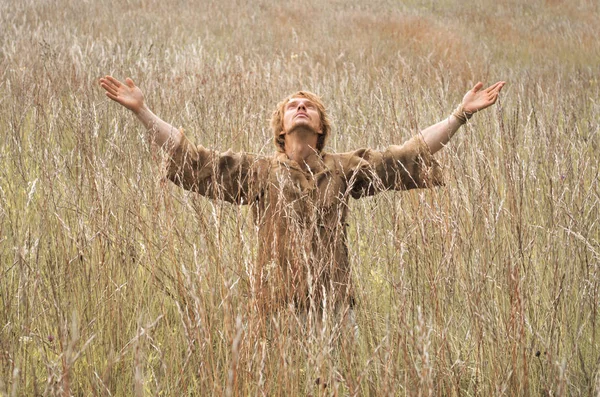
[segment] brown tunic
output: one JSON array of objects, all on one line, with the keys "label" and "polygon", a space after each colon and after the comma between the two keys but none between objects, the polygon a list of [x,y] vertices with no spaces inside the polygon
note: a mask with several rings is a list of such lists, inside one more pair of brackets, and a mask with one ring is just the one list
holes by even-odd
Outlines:
[{"label": "brown tunic", "polygon": [[337,154],[326,153],[316,154],[307,159],[305,169],[282,153],[267,157],[229,151],[220,153],[192,144],[184,137],[180,146],[172,153],[168,169],[168,176],[174,183],[213,199],[219,199],[238,204],[251,205],[258,228],[259,242],[256,272],[252,281],[252,293],[257,309],[269,311],[290,303],[301,309],[333,304],[337,308],[344,303],[352,305],[354,299],[346,238],[346,221],[349,197],[358,198],[384,191],[431,187],[442,184],[441,171],[421,136],[417,135],[401,146],[391,146],[383,151],[363,149]]}]

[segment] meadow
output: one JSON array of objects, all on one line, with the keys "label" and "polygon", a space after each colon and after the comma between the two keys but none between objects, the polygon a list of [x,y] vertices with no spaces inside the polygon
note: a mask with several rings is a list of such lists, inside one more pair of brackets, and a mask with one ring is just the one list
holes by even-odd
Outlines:
[{"label": "meadow", "polygon": [[[288,2],[269,1],[103,0],[0,0],[0,396],[252,395],[573,396],[600,395],[600,62],[600,4],[595,0],[479,0],[467,3],[454,0],[344,0]],[[256,229],[247,208],[210,200],[183,190],[165,179],[164,156],[133,116],[104,96],[97,79],[107,74],[131,78],[142,88],[151,110],[206,147],[271,154],[274,149],[268,121],[278,101],[301,88],[321,95],[335,124],[326,150],[340,152],[366,146],[380,149],[403,142],[418,131],[447,117],[475,82],[507,81],[498,104],[472,118],[436,157],[445,169],[445,186],[427,190],[391,192],[351,202],[349,246],[358,303],[355,311],[358,333],[348,333],[332,316],[315,327],[304,327],[291,312],[283,311],[270,323],[254,313],[246,300],[256,246]]]}]

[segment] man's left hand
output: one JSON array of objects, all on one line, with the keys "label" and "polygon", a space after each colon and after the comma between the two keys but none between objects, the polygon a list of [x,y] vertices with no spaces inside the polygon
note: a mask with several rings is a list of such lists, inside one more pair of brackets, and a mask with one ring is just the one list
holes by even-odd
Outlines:
[{"label": "man's left hand", "polygon": [[505,81],[500,81],[485,89],[481,90],[483,83],[479,81],[472,89],[467,92],[463,98],[462,105],[464,112],[475,113],[488,107],[495,103],[502,88],[505,84]]}]

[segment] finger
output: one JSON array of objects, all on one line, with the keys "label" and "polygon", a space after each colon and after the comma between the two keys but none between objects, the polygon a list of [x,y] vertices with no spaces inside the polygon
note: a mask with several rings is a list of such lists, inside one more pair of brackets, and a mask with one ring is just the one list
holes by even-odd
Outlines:
[{"label": "finger", "polygon": [[106,92],[110,92],[113,95],[117,95],[117,91],[115,87],[106,83],[107,82],[101,82],[100,84],[103,89],[105,89]]},{"label": "finger", "polygon": [[106,87],[110,87],[114,85],[110,82],[110,81],[105,78],[101,78],[99,82],[100,85],[105,88]]},{"label": "finger", "polygon": [[493,102],[491,103],[495,103],[495,102],[499,96],[499,91],[501,87],[500,85],[499,88],[497,87],[492,91],[489,94],[488,92],[489,99]]},{"label": "finger", "polygon": [[114,91],[118,91],[118,87],[113,81],[105,79],[102,79],[101,81],[101,85],[106,89],[110,89]]},{"label": "finger", "polygon": [[498,93],[506,82],[500,81],[489,87],[489,88],[485,91]]},{"label": "finger", "polygon": [[101,78],[99,82],[100,85],[103,86],[107,86],[114,87],[114,84],[113,84],[109,81],[103,78]]},{"label": "finger", "polygon": [[116,95],[112,94],[111,93],[107,91],[105,94],[106,94],[106,96],[113,100],[118,102],[118,97]]},{"label": "finger", "polygon": [[499,93],[502,89],[504,87],[505,83],[504,81],[500,81],[502,82],[498,82],[500,83],[496,89],[497,93]]},{"label": "finger", "polygon": [[499,82],[495,87],[493,91],[490,93],[491,97],[492,103],[494,103],[497,101],[500,92],[505,83],[506,82]]},{"label": "finger", "polygon": [[127,85],[131,88],[134,88],[135,86],[135,84],[132,79],[128,77],[125,81]]},{"label": "finger", "polygon": [[120,81],[111,76],[106,76],[106,79],[116,86],[117,88],[121,86],[123,84]]},{"label": "finger", "polygon": [[476,93],[483,87],[483,83],[481,82],[479,82],[473,87],[472,92],[475,93]]},{"label": "finger", "polygon": [[493,92],[496,89],[500,82],[498,82],[494,84],[485,89],[484,92],[489,93]]}]

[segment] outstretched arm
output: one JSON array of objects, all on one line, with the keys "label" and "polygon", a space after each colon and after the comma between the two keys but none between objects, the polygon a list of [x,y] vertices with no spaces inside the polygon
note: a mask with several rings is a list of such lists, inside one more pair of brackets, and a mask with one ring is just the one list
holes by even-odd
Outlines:
[{"label": "outstretched arm", "polygon": [[432,154],[443,148],[460,127],[463,124],[475,113],[484,109],[495,103],[502,88],[505,84],[505,81],[500,81],[482,91],[483,83],[479,82],[470,90],[466,94],[463,98],[462,102],[452,115],[446,119],[421,131],[422,136],[429,148]]},{"label": "outstretched arm", "polygon": [[125,84],[111,76],[106,76],[100,79],[100,86],[105,90],[108,97],[133,112],[142,123],[151,133],[151,138],[158,146],[162,147],[169,142],[169,149],[175,149],[180,145],[182,138],[182,133],[174,127],[161,119],[149,110],[144,101],[144,96],[140,88],[135,85],[132,79],[128,78],[125,80]]}]

